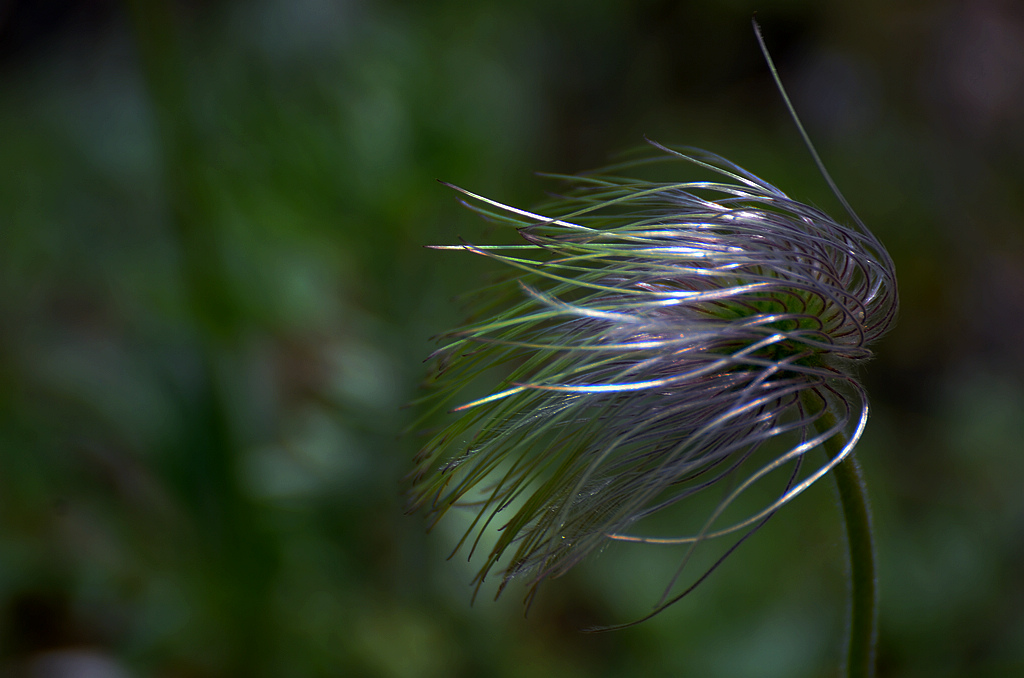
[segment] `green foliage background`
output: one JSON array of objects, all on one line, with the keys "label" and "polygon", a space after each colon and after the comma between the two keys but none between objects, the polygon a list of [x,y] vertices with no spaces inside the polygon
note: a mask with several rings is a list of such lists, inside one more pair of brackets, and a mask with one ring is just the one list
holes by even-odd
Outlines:
[{"label": "green foliage background", "polygon": [[477,1],[268,0],[185,3],[122,2],[13,4],[0,23],[0,343],[0,669],[19,676],[55,660],[107,662],[108,676],[343,676],[420,677],[835,676],[844,640],[844,544],[833,488],[825,482],[786,508],[688,599],[640,628],[595,637],[578,628],[633,619],[653,604],[679,554],[640,546],[613,548],[545,588],[525,620],[515,591],[469,605],[472,564],[448,556],[459,521],[425,536],[421,517],[403,515],[400,482],[418,442],[402,434],[434,335],[460,320],[454,296],[486,281],[486,268],[469,256],[424,250],[421,245],[501,237],[462,209],[437,177],[513,204],[530,205],[546,187],[531,171],[583,171],[648,137],[717,151],[800,198],[838,212],[774,91],[748,23],[755,9],[797,107],[838,183],[896,260],[903,302],[901,322],[863,372],[875,409],[860,451],[876,508],[882,600],[881,676],[1018,676],[1024,674],[1024,243],[1024,17],[1013,3],[609,0]]}]

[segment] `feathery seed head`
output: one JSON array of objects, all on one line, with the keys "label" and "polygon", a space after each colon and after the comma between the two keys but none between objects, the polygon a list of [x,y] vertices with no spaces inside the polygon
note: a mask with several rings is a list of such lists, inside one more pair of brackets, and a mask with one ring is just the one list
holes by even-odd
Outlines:
[{"label": "feathery seed head", "polygon": [[[672,149],[652,142],[660,154],[591,174],[565,178],[570,189],[540,213],[527,212],[457,189],[474,200],[476,212],[516,227],[525,243],[511,246],[452,246],[511,267],[518,275],[490,295],[494,315],[453,331],[437,355],[440,401],[449,402],[483,370],[495,365],[510,365],[510,372],[490,395],[455,407],[462,417],[428,443],[418,457],[410,495],[411,509],[425,508],[436,518],[462,503],[478,513],[464,540],[474,539],[495,520],[504,528],[477,576],[479,581],[514,547],[502,584],[521,574],[532,584],[562,574],[609,539],[684,544],[730,535],[742,537],[833,467],[854,447],[867,419],[868,401],[848,366],[871,355],[868,345],[892,327],[898,305],[892,261],[876,238],[864,228],[844,226],[721,157],[694,149]],[[669,540],[630,535],[644,517],[693,500],[728,480],[730,488],[698,532]],[[621,173],[660,160],[689,162],[719,175],[719,180],[654,184]],[[781,474],[781,489],[753,514],[721,525],[727,506],[758,481]],[[854,431],[842,453],[822,461],[805,454],[837,431],[848,427]],[[754,452],[775,439],[788,440],[766,461]],[[824,434],[814,429],[826,406],[837,423]]]},{"label": "feathery seed head", "polygon": [[[486,218],[515,227],[524,242],[512,246],[437,246],[477,254],[509,267],[516,274],[482,294],[478,320],[445,335],[448,342],[434,354],[436,379],[432,411],[451,404],[460,417],[423,446],[409,479],[409,510],[425,509],[435,522],[454,507],[470,507],[476,514],[456,550],[471,540],[470,555],[492,523],[501,531],[475,578],[478,586],[503,558],[500,592],[513,577],[523,576],[532,596],[541,580],[561,575],[610,540],[687,546],[679,566],[652,615],[683,597],[780,508],[828,472],[854,449],[867,422],[868,402],[851,366],[872,356],[868,346],[892,327],[899,307],[894,266],[883,246],[853,213],[824,168],[790,104],[755,24],[755,32],[778,88],[821,173],[856,225],[845,226],[723,158],[694,148],[670,148],[650,141],[656,152],[594,173],[558,177],[568,185],[561,197],[532,213],[453,187],[474,201],[466,205]],[[680,573],[698,544],[732,537],[725,553],[680,593],[672,596]],[[635,177],[635,171],[663,162],[690,163],[711,178],[670,184]],[[645,519],[671,509],[685,518],[699,512],[695,529],[676,537],[643,536]],[[496,365],[508,370],[487,396],[459,403],[460,393]],[[824,456],[807,454],[840,432],[848,432],[845,445]],[[752,495],[761,501],[753,507],[739,499]]]}]

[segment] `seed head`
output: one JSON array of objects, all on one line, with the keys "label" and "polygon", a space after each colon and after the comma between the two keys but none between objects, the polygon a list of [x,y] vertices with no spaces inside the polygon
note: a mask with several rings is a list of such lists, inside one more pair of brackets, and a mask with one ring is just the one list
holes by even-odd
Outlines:
[{"label": "seed head", "polygon": [[[434,522],[459,505],[476,513],[456,550],[471,542],[470,554],[491,525],[501,530],[476,577],[477,586],[496,568],[501,570],[500,592],[514,576],[525,579],[532,597],[539,582],[562,574],[611,540],[687,546],[678,570],[655,609],[655,613],[685,595],[764,522],[851,453],[867,423],[868,399],[852,370],[872,355],[868,346],[894,325],[898,303],[894,266],[885,249],[849,208],[807,141],[814,159],[855,225],[844,225],[720,156],[691,148],[672,148],[652,142],[644,156],[593,173],[555,177],[566,184],[558,197],[534,212],[520,209],[459,189],[471,210],[518,231],[519,244],[440,246],[485,257],[508,268],[512,275],[478,294],[476,319],[445,335],[445,343],[434,355],[433,411],[451,406],[458,417],[421,449],[409,478],[409,510],[424,509]],[[695,548],[714,539],[730,545],[690,586],[675,594],[678,576]],[[666,537],[645,532],[645,520],[670,509],[695,525],[685,535]],[[704,175],[704,179],[665,183],[638,177],[665,162]],[[835,455],[808,454],[841,431],[848,441]],[[489,385],[483,397],[466,396],[484,381]]]},{"label": "seed head", "polygon": [[[411,509],[425,507],[435,520],[459,504],[471,506],[478,515],[463,540],[479,537],[488,524],[499,521],[503,531],[476,578],[480,583],[508,549],[515,547],[501,584],[522,575],[531,586],[564,573],[609,539],[695,544],[710,538],[747,534],[840,461],[855,446],[866,421],[869,406],[850,366],[871,356],[868,345],[892,326],[897,306],[894,267],[883,247],[867,229],[841,225],[821,211],[795,201],[775,187],[721,157],[694,149],[672,149],[652,142],[659,154],[590,174],[564,178],[569,189],[540,213],[528,212],[457,189],[477,202],[472,208],[487,217],[516,227],[524,243],[510,246],[451,246],[511,267],[515,277],[486,291],[491,316],[453,331],[435,356],[441,399],[448,403],[490,366],[509,365],[509,372],[489,395],[457,406],[460,418],[431,440],[417,457],[410,498]],[[652,539],[629,534],[644,517],[695,499],[728,481],[731,487],[697,533],[672,539]],[[621,174],[656,161],[683,161],[718,174],[717,180],[656,184]],[[742,492],[781,471],[782,489],[755,512],[723,526],[719,519]],[[812,461],[806,454],[839,429],[853,429],[847,446],[835,457]],[[790,440],[765,461],[754,452],[776,439]],[[837,420],[831,431],[817,432],[813,423],[827,411]]]}]

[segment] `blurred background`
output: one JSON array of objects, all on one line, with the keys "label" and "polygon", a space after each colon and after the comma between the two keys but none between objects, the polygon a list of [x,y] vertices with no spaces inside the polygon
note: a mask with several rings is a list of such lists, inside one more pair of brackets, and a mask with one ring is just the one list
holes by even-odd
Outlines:
[{"label": "blurred background", "polygon": [[419,442],[406,428],[434,335],[461,321],[456,295],[486,281],[488,267],[461,253],[425,251],[423,244],[494,238],[435,178],[523,207],[541,200],[547,184],[532,171],[573,172],[591,168],[648,138],[717,151],[799,198],[841,216],[774,91],[749,23],[754,11],[805,124],[840,187],[895,258],[902,292],[901,320],[863,371],[874,411],[860,450],[875,505],[882,590],[881,676],[1024,676],[1024,6],[1010,0],[862,2],[803,0],[440,0],[429,2],[374,0],[6,0],[0,3],[0,675],[49,677],[364,676],[381,678],[659,676],[790,678],[836,676],[845,641],[844,536],[831,483],[820,483],[773,519],[688,599],[636,629],[594,636],[579,628],[629,620],[651,608],[678,554],[640,546],[609,550],[543,589],[526,619],[514,585],[496,604],[486,592],[470,607],[472,567],[462,555],[447,561],[459,523],[425,534],[423,518],[403,515],[400,481]]}]

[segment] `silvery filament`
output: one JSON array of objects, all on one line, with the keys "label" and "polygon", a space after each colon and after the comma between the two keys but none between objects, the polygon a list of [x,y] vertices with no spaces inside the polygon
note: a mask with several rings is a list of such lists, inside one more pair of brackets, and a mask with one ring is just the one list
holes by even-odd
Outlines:
[{"label": "silvery filament", "polygon": [[[502,528],[479,570],[478,581],[499,567],[504,585],[521,576],[532,589],[544,579],[561,575],[610,540],[689,545],[682,564],[695,546],[718,539],[735,545],[849,454],[865,427],[869,406],[853,367],[871,355],[869,345],[892,326],[898,308],[893,264],[882,245],[862,224],[844,225],[719,156],[691,148],[670,148],[653,142],[647,156],[593,173],[564,177],[560,197],[532,213],[460,190],[479,214],[518,230],[518,245],[447,245],[504,265],[512,275],[478,294],[475,320],[445,335],[445,343],[435,355],[434,408],[451,407],[459,417],[424,445],[411,478],[410,506],[438,519],[455,507],[466,506],[475,516],[459,545],[470,549],[489,528]],[[696,510],[697,526],[687,534],[660,535],[645,531],[644,519],[670,508],[688,516]],[[705,180],[661,183],[634,177],[661,163],[671,163],[674,174],[703,173]],[[839,453],[828,457],[815,448],[841,430],[849,437]],[[674,578],[661,602],[667,604]],[[752,509],[748,497],[761,498]]]}]

